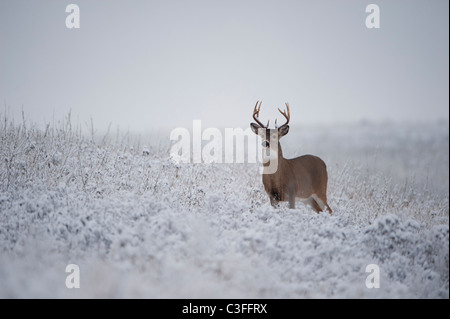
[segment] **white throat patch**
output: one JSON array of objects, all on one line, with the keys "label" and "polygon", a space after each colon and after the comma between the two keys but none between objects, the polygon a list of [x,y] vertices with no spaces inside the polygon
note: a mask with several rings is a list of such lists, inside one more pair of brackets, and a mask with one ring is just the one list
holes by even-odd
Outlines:
[{"label": "white throat patch", "polygon": [[272,147],[272,146],[269,148],[263,148],[262,151],[262,155],[263,163],[267,163],[268,161],[278,159],[278,147]]}]

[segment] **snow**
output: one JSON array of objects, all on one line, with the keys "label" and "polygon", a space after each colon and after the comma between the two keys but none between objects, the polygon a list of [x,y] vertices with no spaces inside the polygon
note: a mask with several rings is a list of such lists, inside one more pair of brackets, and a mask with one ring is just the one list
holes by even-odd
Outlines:
[{"label": "snow", "polygon": [[[299,202],[293,211],[284,203],[278,208],[271,207],[263,188],[257,164],[176,164],[170,161],[166,147],[152,146],[150,137],[144,147],[135,142],[94,142],[65,125],[44,130],[16,125],[1,126],[0,201],[0,298],[58,297],[153,298],[449,298],[448,155],[448,123],[433,125],[390,125],[352,126],[311,130],[291,128],[290,134],[282,140],[284,154],[289,157],[305,152],[317,154],[327,162],[329,174],[329,202],[334,214],[317,214]],[[65,288],[66,266],[71,263],[79,265],[81,286],[78,290]],[[369,263],[380,267],[380,288],[368,289],[365,284]]]}]

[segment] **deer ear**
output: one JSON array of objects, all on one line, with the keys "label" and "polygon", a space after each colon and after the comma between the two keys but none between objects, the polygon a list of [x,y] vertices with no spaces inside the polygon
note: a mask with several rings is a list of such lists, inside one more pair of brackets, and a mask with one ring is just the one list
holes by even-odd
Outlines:
[{"label": "deer ear", "polygon": [[262,127],[260,126],[259,125],[255,123],[251,123],[250,125],[253,132],[258,135],[258,129]]},{"label": "deer ear", "polygon": [[278,132],[280,137],[286,135],[289,131],[289,125],[285,125],[281,127],[278,130]]}]

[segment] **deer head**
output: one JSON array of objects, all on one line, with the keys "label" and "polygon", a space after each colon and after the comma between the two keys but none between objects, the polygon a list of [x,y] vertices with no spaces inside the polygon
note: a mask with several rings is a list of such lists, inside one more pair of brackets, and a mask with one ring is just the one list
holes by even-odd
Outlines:
[{"label": "deer head", "polygon": [[275,119],[275,129],[269,129],[269,120],[265,127],[259,120],[259,114],[262,102],[258,101],[257,102],[254,108],[253,117],[256,123],[251,123],[250,125],[253,132],[261,137],[262,143],[263,148],[270,149],[271,143],[275,141],[278,143],[280,138],[285,135],[289,132],[290,111],[288,102],[286,105],[287,111],[282,111],[278,108],[279,112],[285,117],[286,121],[281,127],[277,127],[277,122]]}]

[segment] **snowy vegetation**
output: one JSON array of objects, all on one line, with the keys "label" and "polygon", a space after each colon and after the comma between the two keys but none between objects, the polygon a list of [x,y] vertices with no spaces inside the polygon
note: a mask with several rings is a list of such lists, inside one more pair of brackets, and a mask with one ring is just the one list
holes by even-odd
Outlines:
[{"label": "snowy vegetation", "polygon": [[[329,181],[328,198],[334,215],[317,214],[299,202],[295,210],[289,210],[286,204],[272,208],[264,191],[256,164],[175,164],[169,160],[169,141],[162,138],[133,137],[129,134],[95,134],[93,128],[83,133],[80,126],[73,126],[69,117],[58,123],[39,128],[24,120],[14,123],[3,116],[0,127],[0,297],[101,297],[196,298],[250,297],[259,298],[449,298],[449,124],[444,122],[427,125],[362,124],[336,127],[291,127],[290,133],[281,142],[286,158],[308,153],[322,157],[328,165]],[[81,289],[66,289],[65,266],[72,263],[80,265]],[[366,267],[376,263],[380,269],[380,289],[366,289]]]}]

